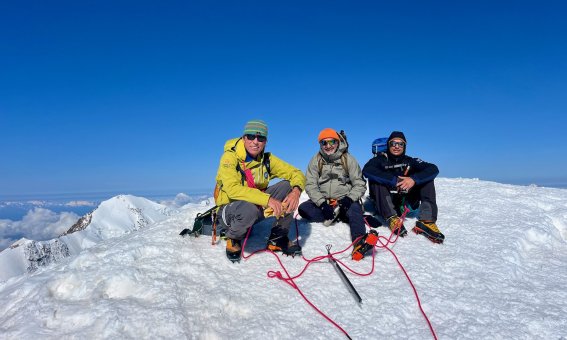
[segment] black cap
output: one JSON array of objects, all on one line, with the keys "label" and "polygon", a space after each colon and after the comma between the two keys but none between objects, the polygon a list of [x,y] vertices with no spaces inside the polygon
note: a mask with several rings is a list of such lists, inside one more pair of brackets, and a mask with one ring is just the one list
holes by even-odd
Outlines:
[{"label": "black cap", "polygon": [[407,143],[407,141],[403,132],[397,131],[393,131],[389,137],[388,140],[388,144],[392,139],[397,138],[399,138],[403,140],[403,141]]},{"label": "black cap", "polygon": [[[395,157],[391,154],[390,150],[390,146],[389,144],[391,140],[395,138],[399,138],[402,139],[407,145],[407,142],[404,133],[399,131],[393,131],[390,135],[387,142],[388,145],[387,154],[393,157]],[[404,147],[403,151],[401,155],[401,156],[405,155],[406,151],[406,148]]]}]

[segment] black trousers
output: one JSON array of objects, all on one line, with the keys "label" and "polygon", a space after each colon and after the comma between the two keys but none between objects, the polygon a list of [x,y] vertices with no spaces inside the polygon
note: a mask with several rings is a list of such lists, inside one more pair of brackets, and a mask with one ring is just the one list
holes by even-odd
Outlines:
[{"label": "black trousers", "polygon": [[[361,203],[357,202],[353,202],[348,211],[344,212],[340,211],[342,215],[339,216],[344,222],[348,223],[350,228],[352,241],[353,241],[360,236],[366,234],[366,230]],[[313,201],[307,200],[299,205],[298,212],[301,217],[313,222],[324,222],[324,217],[321,208],[316,205]]]},{"label": "black trousers", "polygon": [[436,222],[438,211],[436,200],[436,192],[433,180],[420,185],[415,185],[407,194],[391,193],[389,188],[376,182],[370,182],[369,185],[370,196],[374,201],[376,209],[378,215],[382,216],[385,220],[393,215],[401,215],[400,208],[403,202],[413,210],[420,208],[418,219],[425,221],[431,221]]}]

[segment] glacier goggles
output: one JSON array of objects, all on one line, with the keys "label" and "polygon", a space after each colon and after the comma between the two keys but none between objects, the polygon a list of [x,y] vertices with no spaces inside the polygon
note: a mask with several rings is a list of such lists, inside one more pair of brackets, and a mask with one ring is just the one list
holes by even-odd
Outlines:
[{"label": "glacier goggles", "polygon": [[390,147],[399,147],[404,148],[406,144],[405,142],[390,141],[389,144]]},{"label": "glacier goggles", "polygon": [[262,136],[257,134],[246,134],[244,135],[247,140],[252,141],[256,139],[259,141],[257,142],[266,142],[267,138],[266,136]]},{"label": "glacier goggles", "polygon": [[337,142],[338,144],[338,141],[334,139],[329,139],[327,140],[321,140],[320,143],[321,146],[325,146],[327,145],[334,146]]}]

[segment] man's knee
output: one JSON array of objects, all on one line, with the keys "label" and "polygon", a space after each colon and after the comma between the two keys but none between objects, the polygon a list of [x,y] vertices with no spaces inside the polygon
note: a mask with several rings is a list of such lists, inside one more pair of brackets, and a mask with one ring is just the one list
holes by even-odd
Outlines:
[{"label": "man's knee", "polygon": [[221,213],[224,222],[229,226],[251,226],[259,217],[258,207],[253,204],[249,202],[243,201],[235,201],[226,206]]},{"label": "man's knee", "polygon": [[309,204],[308,202],[310,201],[308,201],[301,203],[298,207],[298,214],[303,218],[309,219],[308,218],[309,214],[308,213],[310,210]]},{"label": "man's knee", "polygon": [[271,186],[266,189],[266,193],[270,194],[270,196],[276,199],[281,201],[288,195],[292,188],[291,187],[290,182],[286,180],[283,180]]},{"label": "man's knee", "polygon": [[358,216],[362,217],[363,215],[362,207],[360,203],[358,202],[353,202],[350,207],[347,213],[347,215],[349,218],[350,219],[352,217],[358,217]]},{"label": "man's knee", "polygon": [[314,222],[321,222],[324,220],[323,215],[320,208],[316,206],[316,205],[313,201],[309,200],[300,204],[298,208],[298,212],[301,217],[311,221]]}]

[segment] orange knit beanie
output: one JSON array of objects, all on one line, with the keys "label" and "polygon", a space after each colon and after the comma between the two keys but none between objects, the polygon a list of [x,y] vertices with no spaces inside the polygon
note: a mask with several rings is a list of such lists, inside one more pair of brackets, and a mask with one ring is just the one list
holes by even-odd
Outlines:
[{"label": "orange knit beanie", "polygon": [[319,143],[321,140],[331,138],[336,140],[340,140],[337,132],[334,130],[330,128],[324,128],[319,134],[318,139]]}]

